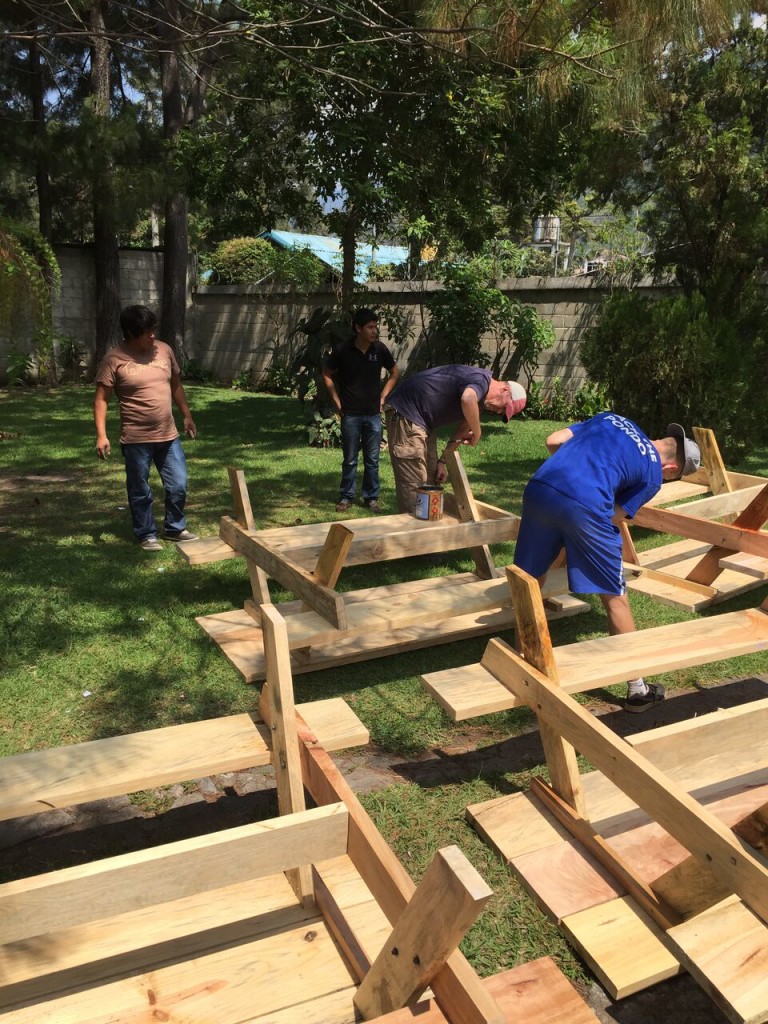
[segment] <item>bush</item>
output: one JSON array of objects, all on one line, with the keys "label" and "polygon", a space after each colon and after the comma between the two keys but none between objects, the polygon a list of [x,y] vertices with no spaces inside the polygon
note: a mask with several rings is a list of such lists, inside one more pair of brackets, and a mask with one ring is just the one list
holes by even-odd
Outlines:
[{"label": "bush", "polygon": [[214,284],[248,284],[253,285],[268,281],[270,285],[276,283],[286,283],[305,291],[315,289],[323,279],[326,270],[309,248],[276,248],[265,238],[242,237],[221,242],[212,253],[201,257],[202,272],[211,271]]},{"label": "bush", "polygon": [[244,237],[228,240],[220,243],[213,252],[203,259],[203,269],[212,271],[217,284],[256,284],[273,272],[273,248],[269,242],[264,239]]},{"label": "bush", "polygon": [[738,317],[730,318],[708,312],[704,297],[698,292],[653,301],[632,291],[615,293],[604,305],[599,323],[588,330],[580,355],[591,379],[605,387],[612,407],[636,421],[655,437],[672,421],[714,429],[722,452],[728,458],[738,457],[746,448],[764,440],[768,432],[762,406],[768,380],[768,355],[765,328],[765,302],[756,294],[746,294]]},{"label": "bush", "polygon": [[[464,264],[446,267],[443,277],[443,289],[428,299],[426,304],[431,316],[430,332],[434,350],[433,363],[457,363],[480,366],[492,366],[492,373],[516,379],[521,371],[526,373],[529,383],[537,366],[540,353],[554,343],[554,331],[551,325],[539,317],[534,310],[504,295],[489,278],[490,266],[487,258],[477,258]],[[497,353],[492,361],[483,347],[483,337],[488,333],[496,338]]]}]

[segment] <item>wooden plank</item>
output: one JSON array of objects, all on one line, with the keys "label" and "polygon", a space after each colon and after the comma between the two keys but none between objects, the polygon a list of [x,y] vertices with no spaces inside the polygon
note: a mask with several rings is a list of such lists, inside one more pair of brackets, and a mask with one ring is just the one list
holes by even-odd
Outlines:
[{"label": "wooden plank", "polygon": [[665,945],[665,936],[662,930],[643,914],[631,898],[622,897],[595,906],[565,918],[562,923],[562,929],[613,999],[622,999],[661,981],[677,976],[682,969],[676,957]]},{"label": "wooden plank", "polygon": [[[676,623],[628,634],[605,637],[553,648],[562,688],[567,693],[581,692],[626,681],[641,675],[653,675],[768,649],[768,615],[760,609],[751,609],[683,623]],[[519,706],[517,699],[481,663],[422,675],[422,682],[433,697],[456,722]]]},{"label": "wooden plank", "polygon": [[[418,622],[389,631],[347,634],[340,632],[332,643],[321,645],[314,644],[310,649],[293,651],[291,663],[293,675],[318,669],[368,660],[372,657],[398,654],[407,651],[441,645],[451,641],[496,633],[515,625],[512,608],[500,608],[444,619],[438,632],[431,621]],[[264,659],[260,631],[241,609],[197,620],[247,682],[257,682],[264,678]],[[588,612],[591,608],[585,601],[557,595],[556,608],[547,611],[549,620]]]},{"label": "wooden plank", "polygon": [[761,558],[757,556],[747,555],[740,553],[732,553],[720,559],[720,565],[722,569],[735,571],[751,576],[763,583],[768,577],[768,559]]},{"label": "wooden plank", "polygon": [[391,933],[392,926],[374,899],[349,857],[345,856],[313,865],[313,877],[316,900],[324,919],[340,948],[357,983],[362,980]]},{"label": "wooden plank", "polygon": [[[301,750],[305,785],[318,805],[342,801],[350,816],[348,854],[379,905],[391,923],[395,924],[415,890],[413,881],[378,831],[348,784],[326,752],[319,748],[311,749],[305,746]],[[461,952],[457,950],[449,956],[447,962],[432,980],[431,986],[438,1002],[453,1024],[505,1024],[504,1015],[486,991]]]},{"label": "wooden plank", "polygon": [[[546,676],[554,686],[560,686],[559,678],[539,585],[535,580],[516,566],[508,566],[506,570],[507,580],[511,592],[516,624],[516,643],[521,656]],[[581,815],[586,814],[575,749],[545,722],[539,721],[540,735],[555,792]]]},{"label": "wooden plank", "polygon": [[743,511],[749,504],[765,487],[765,482],[746,488],[736,489],[689,502],[674,507],[676,511],[705,519],[716,519]]},{"label": "wooden plank", "polygon": [[277,555],[266,546],[256,535],[250,534],[228,517],[224,517],[220,524],[221,535],[224,540],[292,592],[296,594],[321,616],[335,627],[341,629],[346,628],[346,622],[343,599],[329,588],[322,585],[308,572],[299,565],[283,555]]},{"label": "wooden plank", "polygon": [[[478,522],[481,518],[479,510],[472,493],[463,463],[456,449],[446,453],[446,467],[453,489],[459,517],[462,522]],[[489,548],[486,544],[471,548],[471,554],[473,558],[478,576],[484,579],[493,579],[499,575]]]},{"label": "wooden plank", "polygon": [[359,986],[354,1002],[365,1020],[407,1006],[422,994],[433,978],[443,967],[448,956],[453,953],[492,895],[492,891],[456,845],[438,851],[430,863],[419,885],[399,919],[385,945]]},{"label": "wooden plank", "polygon": [[263,823],[249,825],[133,853],[4,884],[0,889],[0,933],[6,941],[15,941],[131,911],[293,868],[306,863],[309,856],[320,859],[342,855],[347,845],[348,815],[343,805],[335,804]]},{"label": "wooden plank", "polygon": [[[597,1018],[578,993],[550,958],[542,958],[484,979],[484,986],[497,1002],[505,1015],[505,1021],[523,1024],[597,1024]],[[423,1000],[411,1007],[379,1017],[375,1024],[451,1024],[452,1018],[444,1015],[435,1000]]]},{"label": "wooden plank", "polygon": [[689,780],[695,779],[700,788],[759,769],[768,768],[768,698],[700,716],[693,720],[675,723],[626,738],[628,743],[671,779],[687,785]]},{"label": "wooden plank", "polygon": [[[265,651],[266,681],[260,695],[259,710],[272,735],[271,758],[275,773],[279,812],[281,816],[289,815],[306,809],[299,751],[299,744],[286,628],[285,621],[271,604],[262,607],[262,625]],[[302,864],[288,872],[287,876],[298,898],[306,908],[314,903],[311,870],[309,864]]]},{"label": "wooden plank", "polygon": [[554,686],[533,667],[526,665],[512,649],[498,640],[491,640],[486,651],[485,666],[540,715],[548,720],[599,769],[606,772],[623,791],[692,853],[706,860],[717,877],[729,884],[748,906],[764,920],[768,917],[768,866],[762,857],[745,852],[730,831],[678,786],[609,730],[605,725]]},{"label": "wooden plank", "polygon": [[[752,530],[760,530],[768,517],[768,482],[763,489],[752,499],[747,507],[740,513],[732,524],[734,528]],[[723,570],[719,561],[730,553],[729,549],[715,545],[688,574],[687,578],[700,583],[711,584]]]},{"label": "wooden plank", "polygon": [[622,558],[625,564],[638,565],[638,556],[631,534],[628,522],[623,520],[618,522],[618,527],[622,541]]},{"label": "wooden plank", "polygon": [[632,574],[671,586],[677,590],[684,590],[708,600],[713,599],[717,592],[716,588],[708,585],[685,578],[676,577],[668,573],[641,565],[624,562],[625,573]]},{"label": "wooden plank", "polygon": [[[253,602],[258,608],[262,605],[271,603],[271,598],[268,586],[268,578],[266,573],[257,565],[250,560],[246,560],[251,588]],[[260,610],[256,621],[261,622]]]},{"label": "wooden plank", "polygon": [[[437,521],[422,521],[412,516],[378,517],[374,520],[355,520],[342,523],[355,534],[345,562],[349,566],[471,548],[485,544],[505,543],[514,539],[519,528],[519,517],[511,514],[507,517],[473,523],[460,523],[455,518],[447,517]],[[271,539],[268,531],[261,531],[258,536],[275,551],[288,556],[297,563],[309,569],[314,568],[325,538],[305,543],[299,538],[290,538],[277,541]],[[372,521],[377,531],[364,531],[357,525]],[[298,531],[304,527],[293,527]]]},{"label": "wooden plank", "polygon": [[700,450],[701,458],[701,463],[705,470],[710,488],[714,495],[732,491],[733,487],[730,481],[714,432],[710,429],[693,426],[694,438]]},{"label": "wooden plank", "polygon": [[235,518],[239,525],[249,531],[254,529],[254,519],[250,500],[243,470],[235,467],[227,467],[227,471],[235,513]]},{"label": "wooden plank", "polygon": [[294,927],[317,916],[299,905],[283,874],[241,883],[167,903],[145,907],[116,916],[61,930],[38,941],[11,942],[0,946],[0,1008],[28,998],[33,1001],[49,998],[64,989],[94,984],[113,973],[106,964],[119,958],[121,971],[136,973],[156,965],[160,948],[172,944],[177,958],[190,957],[209,950],[214,943],[213,934],[226,932],[229,941],[248,940],[282,927]]},{"label": "wooden plank", "polygon": [[[0,759],[0,820],[36,813],[216,774],[239,771],[270,763],[269,728],[249,715],[241,714],[47,750],[22,754]],[[327,750],[337,750],[366,744],[369,739],[368,731],[341,697],[299,704],[298,711]]]},{"label": "wooden plank", "polygon": [[16,1024],[132,1024],[147,1021],[190,1021],[223,1024],[241,1024],[245,1021],[277,1024],[351,1024],[354,984],[322,919],[314,917],[266,936],[257,931],[253,941],[227,942],[224,934],[218,947],[203,951],[194,958],[175,961],[172,948],[162,952],[164,958],[141,974],[107,980],[87,988],[63,992],[57,999],[41,1003],[34,999],[24,1006],[12,1008],[8,1016]]},{"label": "wooden plank", "polygon": [[[416,602],[409,593],[345,605],[346,635],[350,636],[357,632],[372,633],[385,633],[423,621],[431,622],[433,627],[447,619],[509,607],[512,603],[507,582],[502,579],[484,580],[480,579],[455,588],[445,587],[422,592]],[[329,628],[328,624],[313,612],[307,612],[300,615],[291,616],[287,621],[289,645],[292,649],[308,646],[319,646],[339,639],[339,631]],[[550,574],[544,589],[545,594],[558,593],[567,588],[564,570]]]},{"label": "wooden plank", "polygon": [[206,537],[191,541],[177,543],[176,547],[189,565],[196,565],[207,564],[242,557],[239,552],[235,551],[231,546],[219,537]]},{"label": "wooden plank", "polygon": [[675,951],[689,971],[735,1024],[759,1024],[768,1018],[768,932],[763,923],[740,902],[731,900],[672,929],[668,936],[674,943]]},{"label": "wooden plank", "polygon": [[699,481],[695,475],[680,480],[663,483],[659,491],[646,504],[651,507],[669,504],[709,493],[709,487],[703,470]]},{"label": "wooden plank", "polygon": [[763,533],[753,530],[748,530],[687,515],[678,510],[650,508],[646,505],[641,508],[634,517],[634,521],[637,525],[662,532],[686,537],[722,547],[730,551],[740,551],[768,558],[768,533]]},{"label": "wooden plank", "polygon": [[331,588],[335,587],[344,564],[345,559],[354,538],[354,533],[341,523],[333,523],[330,528],[323,548],[312,575],[323,585]]}]

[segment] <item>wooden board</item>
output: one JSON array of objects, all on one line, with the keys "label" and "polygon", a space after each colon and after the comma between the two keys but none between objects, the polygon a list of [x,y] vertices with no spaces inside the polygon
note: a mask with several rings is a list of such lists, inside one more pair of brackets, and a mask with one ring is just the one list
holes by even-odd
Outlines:
[{"label": "wooden board", "polygon": [[[88,742],[72,746],[22,754],[0,760],[0,820],[34,813],[220,773],[238,771],[270,763],[269,731],[265,725],[248,714],[232,716]],[[342,698],[332,698],[298,705],[298,711],[326,749],[336,750],[368,743],[369,733]]]},{"label": "wooden board", "polygon": [[[496,1001],[504,1013],[504,1019],[511,1024],[596,1024],[597,1019],[572,986],[549,957],[536,960],[485,979],[484,986]],[[434,1001],[430,999],[422,1001],[409,1008],[379,1017],[374,1024],[446,1024],[446,1018]]]},{"label": "wooden board", "polygon": [[[581,692],[626,681],[641,675],[652,675],[768,649],[768,614],[757,608],[683,623],[676,623],[628,634],[612,636],[555,647],[554,652],[561,685],[567,693]],[[428,691],[455,721],[517,707],[517,699],[480,664],[423,675],[422,681]]]},{"label": "wooden board", "polygon": [[670,930],[669,936],[682,963],[720,1006],[732,1021],[747,1024],[759,1024],[765,1020],[768,1003],[768,929],[740,902],[732,899]]},{"label": "wooden board", "polygon": [[[613,896],[591,859],[529,794],[515,794],[468,807],[467,816],[477,830],[502,856],[548,914],[560,920],[564,931],[610,992],[618,999],[687,968],[736,1024],[768,1020],[768,994],[766,968],[768,961],[768,928],[735,897],[662,933],[626,895]],[[729,828],[768,800],[768,746],[765,722],[767,699],[629,737],[629,742],[691,792],[698,793],[707,812]],[[688,857],[687,850],[598,771],[581,776],[591,825],[648,885]]]},{"label": "wooden board", "polygon": [[[443,644],[471,637],[498,633],[514,626],[514,612],[507,607],[443,620],[437,632],[433,622],[427,621],[379,634],[361,632],[348,637],[341,634],[334,642],[292,652],[291,668],[294,675],[326,668]],[[237,610],[198,618],[198,623],[220,647],[223,653],[249,684],[264,680],[265,666],[261,631],[246,612]],[[548,610],[548,618],[555,619],[583,613],[591,609],[588,604],[570,595],[558,595],[558,609]]]},{"label": "wooden board", "polygon": [[[345,561],[346,565],[368,564],[389,559],[467,548],[482,544],[501,543],[516,539],[520,516],[487,507],[490,511],[487,519],[482,516],[486,506],[478,502],[479,523],[462,523],[457,516],[446,515],[440,521],[425,521],[406,514],[346,520],[341,523],[355,535]],[[248,531],[276,553],[286,556],[308,571],[313,570],[321,553],[331,522],[290,527]],[[178,549],[189,565],[199,565],[243,556],[221,536],[180,543]]]},{"label": "wooden board", "polygon": [[563,930],[611,996],[616,999],[621,999],[681,973],[682,968],[677,958],[667,949],[662,932],[636,905],[630,897],[618,897],[565,918],[562,924]]}]

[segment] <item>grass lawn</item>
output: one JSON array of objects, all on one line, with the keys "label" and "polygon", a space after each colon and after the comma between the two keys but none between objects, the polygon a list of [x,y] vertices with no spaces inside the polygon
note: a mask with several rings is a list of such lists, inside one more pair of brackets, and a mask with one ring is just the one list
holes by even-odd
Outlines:
[{"label": "grass lawn", "polygon": [[[106,464],[96,458],[90,387],[6,392],[0,396],[0,693],[0,756],[254,709],[257,696],[195,624],[194,617],[241,606],[249,585],[242,560],[189,568],[170,543],[160,554],[143,553],[133,543],[126,503],[116,406],[110,409],[108,429],[114,452]],[[225,466],[235,465],[245,470],[257,527],[333,520],[340,472],[340,451],[307,448],[296,400],[189,385],[187,392],[200,435],[196,442],[185,442],[190,480],[189,527],[202,536],[217,534],[219,517],[232,509]],[[463,947],[483,974],[549,952],[574,976],[580,969],[559,936],[462,820],[464,805],[525,785],[526,775],[505,774],[426,790],[414,785],[391,787],[364,800],[378,824],[416,878],[438,846],[458,841],[499,895]],[[452,724],[420,688],[419,674],[479,660],[487,639],[481,638],[295,677],[296,701],[343,696],[370,729],[373,741],[387,752],[411,758],[439,745],[492,744],[530,726],[533,719],[524,710],[490,716],[466,726]],[[461,452],[477,498],[519,512],[523,487],[546,453],[542,442],[555,424],[520,420],[511,424],[489,423],[478,448]],[[768,672],[768,653],[662,677],[669,689],[714,685],[730,678]],[[425,574],[424,565],[394,562],[345,570],[339,586],[354,590]],[[607,626],[598,600],[591,613],[552,623],[553,641],[558,644],[604,634]],[[638,628],[683,620],[687,614],[631,595]],[[383,510],[395,511],[392,473],[386,454],[381,459]],[[768,452],[760,451],[739,469],[753,473],[768,469]],[[728,604],[727,608],[754,606],[767,595],[764,587]],[[455,557],[430,573],[470,570],[469,558]],[[637,547],[657,544],[659,536],[637,533]],[[497,564],[511,560],[512,546],[495,551]],[[291,597],[276,588],[275,601]]]}]

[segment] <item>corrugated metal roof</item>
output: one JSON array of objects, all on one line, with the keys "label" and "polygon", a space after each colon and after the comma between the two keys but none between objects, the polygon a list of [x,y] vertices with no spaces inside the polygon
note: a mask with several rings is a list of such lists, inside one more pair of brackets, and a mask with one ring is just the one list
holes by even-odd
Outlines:
[{"label": "corrugated metal roof", "polygon": [[[258,236],[272,241],[286,248],[308,249],[320,260],[339,275],[342,270],[342,261],[341,240],[335,236],[325,236],[278,230],[264,231]],[[374,246],[360,243],[356,247],[356,258],[355,279],[357,283],[363,283],[369,279],[371,265],[402,265],[408,260],[408,248],[403,246],[381,245]]]}]

